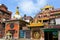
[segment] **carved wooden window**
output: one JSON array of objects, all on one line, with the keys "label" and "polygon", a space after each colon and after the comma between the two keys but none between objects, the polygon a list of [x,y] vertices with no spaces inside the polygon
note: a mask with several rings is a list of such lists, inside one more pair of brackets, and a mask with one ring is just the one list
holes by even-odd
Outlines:
[{"label": "carved wooden window", "polygon": [[49,8],[44,9],[47,10],[49,10]]},{"label": "carved wooden window", "polygon": [[5,23],[2,23],[2,27],[5,28]]},{"label": "carved wooden window", "polygon": [[0,12],[0,16],[2,14],[1,10]]}]

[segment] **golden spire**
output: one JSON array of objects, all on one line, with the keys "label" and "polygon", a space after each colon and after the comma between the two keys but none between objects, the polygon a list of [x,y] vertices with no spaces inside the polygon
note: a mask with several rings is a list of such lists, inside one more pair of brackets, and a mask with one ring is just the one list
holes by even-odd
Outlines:
[{"label": "golden spire", "polygon": [[16,12],[16,13],[14,14],[19,15],[19,7],[17,5]]},{"label": "golden spire", "polygon": [[53,6],[49,5],[47,5],[43,8],[53,8]]},{"label": "golden spire", "polygon": [[13,18],[20,19],[21,17],[19,14],[19,7],[17,7],[16,10],[16,12],[14,16],[13,17]]},{"label": "golden spire", "polygon": [[53,6],[46,4],[48,5],[44,6],[45,7],[40,10],[43,10],[47,8],[55,8]]}]

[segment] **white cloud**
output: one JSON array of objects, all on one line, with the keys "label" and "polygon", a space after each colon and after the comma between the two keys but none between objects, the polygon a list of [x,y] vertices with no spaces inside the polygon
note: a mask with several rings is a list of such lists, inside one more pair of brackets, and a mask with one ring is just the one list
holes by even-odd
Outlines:
[{"label": "white cloud", "polygon": [[19,6],[21,11],[19,11],[23,14],[25,14],[30,15],[35,14],[39,12],[41,7],[45,6],[47,4],[47,0],[17,0],[18,4],[18,6]]},{"label": "white cloud", "polygon": [[37,0],[37,5],[40,7],[42,7],[46,5],[47,4],[47,0]]}]

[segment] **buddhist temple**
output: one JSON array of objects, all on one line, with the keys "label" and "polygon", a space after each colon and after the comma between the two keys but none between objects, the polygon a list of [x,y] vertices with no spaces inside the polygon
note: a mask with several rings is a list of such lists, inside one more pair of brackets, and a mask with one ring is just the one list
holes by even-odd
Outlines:
[{"label": "buddhist temple", "polygon": [[38,40],[36,39],[41,40],[58,40],[60,37],[60,9],[59,8],[55,9],[54,6],[48,5],[47,5],[42,8],[41,7],[41,12],[37,13],[37,15],[33,18],[30,16],[26,16],[26,13],[22,18],[21,14],[20,16],[19,7],[16,7],[15,16],[14,14],[13,18],[11,18],[12,12],[8,10],[8,9],[4,4],[0,4],[0,38],[4,38],[7,37],[13,39],[11,38],[16,39],[27,39],[34,40],[32,39],[36,40],[34,39]]},{"label": "buddhist temple", "polygon": [[[30,22],[30,25],[28,25],[28,28],[30,28],[31,29],[31,34],[32,36],[31,36],[33,39],[41,39],[41,37],[42,37],[44,40],[58,40],[59,37],[58,36],[59,34],[58,34],[60,30],[59,27],[60,28],[60,26],[59,25],[60,23],[57,20],[60,20],[60,17],[59,16],[60,16],[60,9],[54,9],[54,7],[53,6],[47,5],[44,8],[42,8],[40,13],[38,13],[32,21]],[[38,35],[41,35],[41,36],[38,36]],[[35,34],[36,36],[34,36]],[[38,32],[38,35],[37,35]],[[36,34],[35,33],[36,33]],[[54,33],[55,33],[55,34]],[[43,36],[43,37],[42,37]]]}]

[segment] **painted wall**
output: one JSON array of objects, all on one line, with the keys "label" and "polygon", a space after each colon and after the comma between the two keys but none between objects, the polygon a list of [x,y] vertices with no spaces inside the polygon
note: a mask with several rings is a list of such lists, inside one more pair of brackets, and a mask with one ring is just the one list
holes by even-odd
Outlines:
[{"label": "painted wall", "polygon": [[11,30],[15,30],[14,35],[13,33],[13,37],[14,37],[18,38],[19,36],[19,24],[18,23],[14,23],[14,28],[11,28],[10,25],[12,23],[7,23],[6,26],[5,30],[6,34],[9,30],[13,31]]}]

